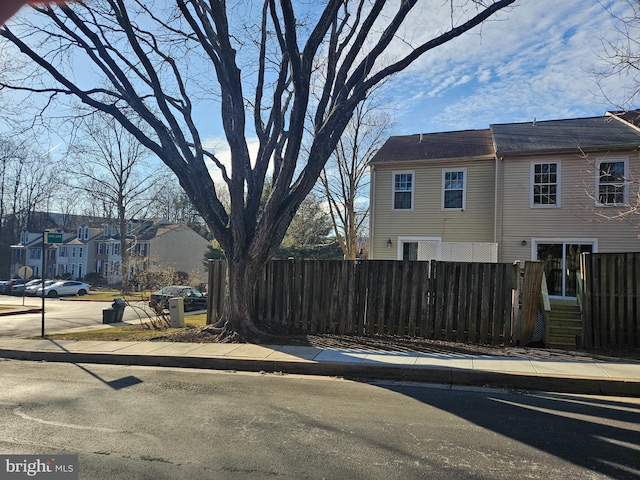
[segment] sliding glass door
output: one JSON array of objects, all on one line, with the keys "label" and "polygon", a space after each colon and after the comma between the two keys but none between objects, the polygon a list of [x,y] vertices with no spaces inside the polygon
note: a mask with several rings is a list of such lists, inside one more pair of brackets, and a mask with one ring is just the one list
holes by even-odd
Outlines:
[{"label": "sliding glass door", "polygon": [[548,241],[540,240],[535,243],[536,255],[536,260],[543,262],[549,295],[563,297],[577,297],[577,277],[579,273],[580,263],[580,255],[583,253],[591,253],[595,251],[595,241],[564,241],[560,240]]}]

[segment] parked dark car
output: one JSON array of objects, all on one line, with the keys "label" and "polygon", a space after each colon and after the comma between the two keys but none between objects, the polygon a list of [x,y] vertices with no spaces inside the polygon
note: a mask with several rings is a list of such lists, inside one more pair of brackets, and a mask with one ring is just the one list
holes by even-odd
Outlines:
[{"label": "parked dark car", "polygon": [[22,285],[27,282],[27,280],[21,279],[14,279],[7,281],[4,285],[4,294],[11,294],[12,292],[13,287],[17,285]]},{"label": "parked dark car", "polygon": [[32,286],[37,285],[42,285],[42,280],[40,279],[34,279],[25,283],[13,285],[13,286],[10,293],[15,296],[21,296],[25,293],[25,289]]},{"label": "parked dark car", "polygon": [[173,285],[164,287],[152,294],[149,301],[149,306],[156,311],[161,311],[169,308],[169,301],[171,298],[182,297],[184,300],[184,311],[206,310],[207,296],[194,287]]}]

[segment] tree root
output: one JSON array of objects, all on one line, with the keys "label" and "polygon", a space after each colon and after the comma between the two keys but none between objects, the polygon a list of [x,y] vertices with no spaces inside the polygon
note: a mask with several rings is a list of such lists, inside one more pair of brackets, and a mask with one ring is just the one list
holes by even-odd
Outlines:
[{"label": "tree root", "polygon": [[210,334],[216,337],[217,342],[222,343],[252,343],[256,344],[265,343],[278,343],[279,336],[264,331],[260,329],[252,323],[248,321],[249,325],[243,324],[245,328],[237,329],[231,328],[229,321],[223,318],[214,324],[202,328],[202,331]]}]

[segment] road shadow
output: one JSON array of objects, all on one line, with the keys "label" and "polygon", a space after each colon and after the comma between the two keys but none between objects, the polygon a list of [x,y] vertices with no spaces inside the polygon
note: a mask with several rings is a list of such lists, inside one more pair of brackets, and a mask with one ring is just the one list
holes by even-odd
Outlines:
[{"label": "road shadow", "polygon": [[[69,362],[91,376],[114,390],[118,390],[142,383],[144,381],[134,376],[128,376],[110,381],[108,381],[86,367],[74,362]],[[45,339],[66,353],[72,353],[61,344],[51,339],[47,338]]]},{"label": "road shadow", "polygon": [[535,392],[519,394],[502,390],[477,389],[471,392],[467,389],[451,389],[434,395],[434,389],[422,385],[398,384],[379,382],[374,385],[412,398],[430,406],[452,414],[485,429],[590,470],[618,479],[640,479],[640,403],[618,397],[600,397],[581,395]]}]

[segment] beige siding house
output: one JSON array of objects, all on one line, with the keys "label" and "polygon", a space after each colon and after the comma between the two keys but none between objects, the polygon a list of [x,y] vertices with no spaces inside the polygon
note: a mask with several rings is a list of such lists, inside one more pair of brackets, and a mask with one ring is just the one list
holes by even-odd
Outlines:
[{"label": "beige siding house", "polygon": [[[164,220],[154,221],[129,221],[127,236],[130,256],[129,260],[130,274],[140,269],[153,271],[164,268],[171,268],[179,272],[183,272],[188,274],[197,273],[201,275],[200,281],[206,281],[205,268],[203,262],[204,256],[211,243],[185,224],[177,224]],[[106,224],[104,230],[104,235],[98,240],[103,243],[102,247],[98,246],[99,251],[105,252],[106,260],[100,264],[101,271],[96,264],[96,271],[103,274],[109,284],[122,282],[120,242],[120,236]]]},{"label": "beige siding house", "polygon": [[393,137],[387,141],[371,162],[370,259],[413,259],[428,260],[434,257],[426,249],[423,255],[422,246],[434,248],[439,244],[495,244],[495,157],[490,130],[471,131]]},{"label": "beige siding house", "polygon": [[580,252],[624,252],[640,251],[638,223],[613,218],[637,203],[638,182],[630,180],[640,178],[640,129],[616,115],[608,114],[602,117],[494,125],[487,130],[450,132],[390,138],[371,162],[370,259],[403,259],[513,262],[531,260],[544,260],[550,294],[559,297],[575,297],[575,277]]}]

